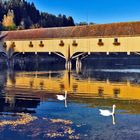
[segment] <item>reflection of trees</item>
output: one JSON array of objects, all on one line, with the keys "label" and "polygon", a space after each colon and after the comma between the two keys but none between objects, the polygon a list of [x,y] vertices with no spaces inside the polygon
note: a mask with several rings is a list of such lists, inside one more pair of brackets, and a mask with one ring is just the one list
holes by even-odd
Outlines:
[{"label": "reflection of trees", "polygon": [[103,87],[99,87],[98,90],[98,96],[100,97],[104,96],[103,95],[104,90]]},{"label": "reflection of trees", "polygon": [[114,88],[113,90],[114,96],[114,98],[118,98],[118,96],[120,93],[120,89],[118,88]]}]

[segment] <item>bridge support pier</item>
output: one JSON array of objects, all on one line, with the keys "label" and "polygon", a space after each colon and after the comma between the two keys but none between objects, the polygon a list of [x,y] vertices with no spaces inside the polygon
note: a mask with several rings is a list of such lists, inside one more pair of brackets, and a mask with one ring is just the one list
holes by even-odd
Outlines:
[{"label": "bridge support pier", "polygon": [[65,67],[67,70],[71,70],[72,66],[71,60],[66,60]]},{"label": "bridge support pier", "polygon": [[7,61],[7,68],[12,69],[13,69],[14,65],[14,58],[12,57],[10,58],[8,58]]},{"label": "bridge support pier", "polygon": [[81,58],[80,60],[78,56],[76,59],[76,71],[81,71],[82,65]]}]

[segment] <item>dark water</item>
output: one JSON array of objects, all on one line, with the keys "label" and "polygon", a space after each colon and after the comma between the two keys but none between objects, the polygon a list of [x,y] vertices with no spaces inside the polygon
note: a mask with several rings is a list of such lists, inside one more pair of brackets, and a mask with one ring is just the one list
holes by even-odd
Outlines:
[{"label": "dark water", "polygon": [[[28,64],[21,66],[16,65],[15,70],[1,70],[0,73],[0,140],[33,140],[39,140],[53,139],[64,140],[71,139],[92,140],[140,140],[140,69],[131,69],[119,67],[111,68],[107,68],[89,67],[83,66],[82,70],[75,70],[67,71],[60,65],[47,63],[42,65]],[[99,109],[105,109],[112,110],[112,105],[116,104],[116,109],[115,116],[104,117],[99,114]],[[64,95],[64,90],[68,90],[67,100],[63,101],[57,100],[56,95]]]}]

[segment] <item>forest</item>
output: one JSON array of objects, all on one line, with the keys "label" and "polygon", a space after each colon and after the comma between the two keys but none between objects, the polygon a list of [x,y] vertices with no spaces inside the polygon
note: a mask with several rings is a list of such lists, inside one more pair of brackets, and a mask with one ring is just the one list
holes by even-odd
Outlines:
[{"label": "forest", "polygon": [[[0,30],[19,30],[26,29],[39,28],[44,27],[42,28],[51,27],[62,27],[71,26],[75,26],[75,24],[73,18],[70,16],[66,17],[68,16],[60,14],[57,16],[46,12],[42,12],[37,9],[34,4],[35,3],[30,3],[25,0],[0,0]],[[46,10],[47,12],[47,9]]]}]

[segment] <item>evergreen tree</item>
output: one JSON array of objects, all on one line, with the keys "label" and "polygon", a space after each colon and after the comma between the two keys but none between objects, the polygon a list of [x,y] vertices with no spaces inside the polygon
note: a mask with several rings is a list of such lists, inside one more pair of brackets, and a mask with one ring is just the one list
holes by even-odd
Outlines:
[{"label": "evergreen tree", "polygon": [[75,25],[74,22],[73,18],[71,16],[69,17],[68,18],[68,24],[66,25],[70,26],[74,26]]},{"label": "evergreen tree", "polygon": [[[12,10],[14,14],[13,20],[13,24],[10,25],[14,26],[14,28],[17,27],[17,29],[37,28],[42,27],[54,27],[71,26],[75,26],[74,21],[72,17],[66,17],[65,15],[61,15],[61,14],[57,16],[50,14],[46,12],[41,12],[38,10],[36,8],[34,4],[35,3],[30,3],[25,0],[0,0],[0,21],[3,22],[3,21],[5,22],[7,18],[7,22],[10,22],[10,20],[8,21],[7,17],[9,9],[10,10]],[[5,28],[5,23],[4,26]]]},{"label": "evergreen tree", "polygon": [[2,31],[2,23],[0,21],[0,31]]}]

